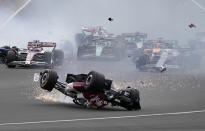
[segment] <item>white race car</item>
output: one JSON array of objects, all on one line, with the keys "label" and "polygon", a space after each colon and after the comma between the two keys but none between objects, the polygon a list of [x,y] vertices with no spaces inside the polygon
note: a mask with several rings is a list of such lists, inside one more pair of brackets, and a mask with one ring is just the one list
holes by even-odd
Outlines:
[{"label": "white race car", "polygon": [[[64,57],[64,55],[63,51],[55,49],[56,45],[56,43],[52,42],[41,42],[37,40],[36,40],[32,42],[28,42],[28,47],[29,48],[25,49],[9,50],[7,54],[7,59],[6,64],[8,67],[9,68],[14,68],[17,66],[15,65],[26,66],[42,66],[46,67],[51,68],[54,66],[62,65]],[[46,47],[47,49],[47,50],[45,49]],[[51,50],[48,50],[49,49]]]}]

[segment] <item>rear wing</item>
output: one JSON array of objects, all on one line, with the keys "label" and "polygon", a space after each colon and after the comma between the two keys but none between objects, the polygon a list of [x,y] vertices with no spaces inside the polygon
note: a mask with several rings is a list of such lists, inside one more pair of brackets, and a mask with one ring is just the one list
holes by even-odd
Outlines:
[{"label": "rear wing", "polygon": [[101,35],[105,35],[109,36],[110,35],[107,31],[106,29],[101,26],[98,26],[94,27],[82,27],[82,33],[84,33],[86,35],[98,35],[96,36]]},{"label": "rear wing", "polygon": [[82,30],[84,32],[97,32],[99,29],[96,27],[83,27]]},{"label": "rear wing", "polygon": [[134,33],[122,33],[121,35],[126,37],[127,35],[128,37],[131,36],[129,37],[133,36],[131,37],[140,36],[146,38],[147,38],[147,34],[146,33],[136,32]]},{"label": "rear wing", "polygon": [[98,31],[101,30],[105,30],[103,31],[107,30],[101,26],[97,26],[93,27],[82,27],[82,31],[85,32],[93,32],[93,33]]},{"label": "rear wing", "polygon": [[56,47],[56,43],[54,42],[28,42],[28,47],[35,47],[33,46],[38,47]]}]

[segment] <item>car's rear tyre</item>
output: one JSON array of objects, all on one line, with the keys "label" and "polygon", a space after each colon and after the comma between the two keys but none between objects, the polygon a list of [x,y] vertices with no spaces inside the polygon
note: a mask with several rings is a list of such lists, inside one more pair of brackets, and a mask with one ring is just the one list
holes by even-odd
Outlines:
[{"label": "car's rear tyre", "polygon": [[51,62],[52,58],[52,53],[50,52],[45,52],[44,55],[44,59],[45,61],[48,65],[45,67],[52,68],[54,66],[52,65],[53,63]]},{"label": "car's rear tyre", "polygon": [[11,62],[15,61],[17,56],[16,57],[16,53],[12,50],[9,50],[6,57],[6,64],[8,68],[14,68],[17,66],[12,64],[11,63]]},{"label": "car's rear tyre", "polygon": [[140,70],[141,71],[145,71],[146,70],[145,65],[148,64],[149,64],[150,60],[149,56],[145,54],[141,56],[140,56],[138,60],[136,62],[136,68]]},{"label": "car's rear tyre", "polygon": [[63,65],[64,57],[64,52],[61,50],[57,49],[55,50],[54,51],[54,58],[53,56],[54,63],[56,66],[60,66]]},{"label": "car's rear tyre", "polygon": [[88,73],[88,76],[85,82],[85,90],[88,91],[97,93],[98,92],[102,92],[105,87],[106,89],[105,84],[105,77],[104,75],[94,71],[92,71]]},{"label": "car's rear tyre", "polygon": [[131,96],[131,97],[133,104],[132,108],[135,110],[140,110],[141,109],[140,100],[140,94],[138,90],[136,89],[132,89],[130,90]]},{"label": "car's rear tyre", "polygon": [[[129,88],[127,89],[121,92],[124,92],[120,95],[122,95],[120,100],[121,102],[121,106],[127,109],[128,110],[140,110],[141,108],[140,102],[140,98],[139,91],[137,89]],[[128,91],[129,95],[125,95],[127,94],[126,91],[127,93]]]},{"label": "car's rear tyre", "polygon": [[83,47],[79,46],[81,47],[78,47],[77,54],[77,60],[82,60],[83,58],[82,59],[83,53]]},{"label": "car's rear tyre", "polygon": [[45,90],[50,91],[52,91],[55,86],[55,85],[57,82],[58,76],[56,71],[47,69],[48,70],[46,70],[41,74],[40,83],[40,87]]},{"label": "car's rear tyre", "polygon": [[75,39],[76,43],[78,46],[82,44],[84,41],[85,40],[84,35],[83,33],[78,33],[75,35]]}]

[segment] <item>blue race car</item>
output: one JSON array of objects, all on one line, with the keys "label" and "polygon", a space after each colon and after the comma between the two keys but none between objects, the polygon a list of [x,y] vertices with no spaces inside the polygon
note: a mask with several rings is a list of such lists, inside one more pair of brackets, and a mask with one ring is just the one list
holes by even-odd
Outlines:
[{"label": "blue race car", "polygon": [[0,63],[5,63],[6,61],[7,54],[10,49],[10,47],[8,46],[2,46],[4,47],[0,47]]}]

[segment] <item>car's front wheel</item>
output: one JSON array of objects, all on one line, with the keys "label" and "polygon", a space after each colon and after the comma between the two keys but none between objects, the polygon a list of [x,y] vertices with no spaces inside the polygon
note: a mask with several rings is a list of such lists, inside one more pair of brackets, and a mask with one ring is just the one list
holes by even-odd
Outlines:
[{"label": "car's front wheel", "polygon": [[56,71],[47,69],[48,70],[45,70],[42,74],[41,72],[40,83],[40,87],[45,90],[50,91],[52,91],[55,86],[57,82],[58,76]]},{"label": "car's front wheel", "polygon": [[52,57],[52,53],[50,52],[45,52],[44,55],[44,60],[47,64],[47,66],[45,67],[52,68],[53,68]]},{"label": "car's front wheel", "polygon": [[64,57],[64,52],[61,50],[57,49],[55,50],[54,51],[54,55],[53,59],[54,63],[56,66],[60,66],[63,65]]},{"label": "car's front wheel", "polygon": [[9,50],[6,57],[6,64],[8,68],[14,68],[17,66],[10,63],[16,60],[16,54],[13,50]]}]

